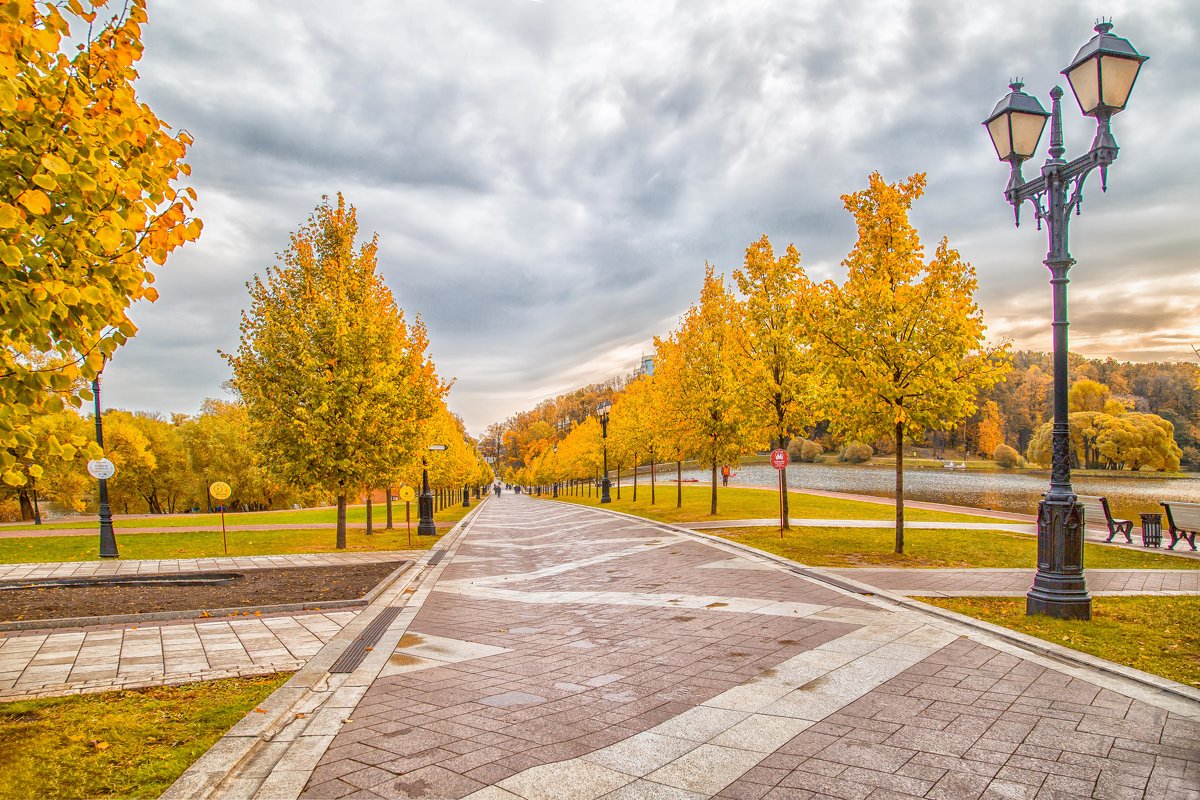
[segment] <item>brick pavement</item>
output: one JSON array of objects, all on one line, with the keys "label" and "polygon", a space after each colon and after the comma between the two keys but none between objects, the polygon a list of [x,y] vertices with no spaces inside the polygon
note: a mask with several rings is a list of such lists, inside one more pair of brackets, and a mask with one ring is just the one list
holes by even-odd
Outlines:
[{"label": "brick pavement", "polygon": [[[1035,571],[1031,569],[899,569],[877,568],[824,568],[824,572],[849,578],[896,594],[914,596],[1024,596],[1032,584]],[[1200,570],[1157,570],[1087,569],[1086,576],[1088,591],[1095,596],[1150,595],[1200,595]]]},{"label": "brick pavement", "polygon": [[305,680],[331,698],[323,708],[314,693],[306,713],[287,716],[301,699],[292,699],[270,731],[263,720],[248,719],[182,777],[166,797],[455,798],[490,800],[584,798],[1003,798],[1109,797],[1200,798],[1200,700],[1159,692],[1151,686],[1026,652],[984,632],[832,588],[737,547],[603,512],[506,495],[485,505],[437,568],[427,568],[419,588],[383,600],[405,609],[365,664],[348,677],[311,674]]}]

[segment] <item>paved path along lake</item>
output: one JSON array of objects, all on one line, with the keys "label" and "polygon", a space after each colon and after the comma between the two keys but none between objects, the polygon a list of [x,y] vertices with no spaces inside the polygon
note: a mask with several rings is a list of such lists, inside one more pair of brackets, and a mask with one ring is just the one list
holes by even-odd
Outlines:
[{"label": "paved path along lake", "polygon": [[[976,629],[837,588],[744,549],[633,518],[511,495],[488,501],[458,534],[422,560],[410,586],[381,598],[256,713],[249,715],[177,782],[165,797],[468,798],[475,800],[564,800],[568,798],[901,798],[1200,797],[1200,701],[1089,666],[1044,658]],[[350,634],[372,644],[341,671]]]}]

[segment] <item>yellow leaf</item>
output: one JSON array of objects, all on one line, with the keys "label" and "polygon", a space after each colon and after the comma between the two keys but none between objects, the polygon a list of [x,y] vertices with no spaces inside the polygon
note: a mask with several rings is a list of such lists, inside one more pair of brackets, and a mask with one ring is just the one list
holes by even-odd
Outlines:
[{"label": "yellow leaf", "polygon": [[41,165],[48,171],[54,174],[64,174],[69,172],[69,167],[64,159],[59,156],[51,154],[45,154],[41,160]]},{"label": "yellow leaf", "polygon": [[96,239],[107,253],[115,250],[120,246],[121,240],[120,232],[115,228],[107,226],[100,229],[96,232]]},{"label": "yellow leaf", "polygon": [[18,202],[33,214],[42,215],[49,213],[51,206],[50,200],[44,192],[34,189],[30,189],[25,191],[17,198]]},{"label": "yellow leaf", "polygon": [[93,744],[97,750],[105,750],[110,746],[108,742],[102,741],[97,741]]},{"label": "yellow leaf", "polygon": [[20,215],[17,209],[12,205],[5,203],[0,203],[0,227],[10,228],[15,227],[20,223]]}]

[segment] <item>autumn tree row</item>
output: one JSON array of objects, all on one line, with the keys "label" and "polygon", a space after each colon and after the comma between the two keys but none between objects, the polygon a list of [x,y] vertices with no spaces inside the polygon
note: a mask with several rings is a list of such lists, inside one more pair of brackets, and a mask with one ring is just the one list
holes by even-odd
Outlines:
[{"label": "autumn tree row", "polygon": [[1009,364],[1005,346],[985,344],[982,312],[972,298],[977,284],[972,267],[943,238],[929,259],[907,216],[912,203],[923,194],[925,178],[919,174],[894,185],[873,174],[866,189],[842,198],[858,226],[858,241],[843,263],[848,273],[844,283],[811,281],[801,265],[800,253],[791,245],[777,257],[767,237],[751,244],[731,286],[708,265],[699,299],[671,334],[657,339],[654,375],[639,377],[614,395],[607,443],[601,440],[595,420],[586,420],[556,443],[528,455],[511,479],[538,483],[593,475],[606,443],[612,467],[660,460],[696,459],[711,471],[711,510],[716,514],[718,466],[737,463],[742,454],[766,447],[784,447],[823,420],[835,431],[861,439],[891,437],[896,458],[896,550],[903,550],[903,453],[905,441],[922,438],[928,429],[948,430],[976,411],[978,393],[1001,380]]}]

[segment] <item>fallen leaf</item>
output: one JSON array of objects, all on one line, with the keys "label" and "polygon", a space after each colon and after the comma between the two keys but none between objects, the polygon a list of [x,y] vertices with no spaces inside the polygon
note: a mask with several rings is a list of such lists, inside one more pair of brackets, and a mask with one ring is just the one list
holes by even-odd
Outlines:
[{"label": "fallen leaf", "polygon": [[76,742],[82,741],[85,737],[82,735],[73,735],[68,737],[69,741]]},{"label": "fallen leaf", "polygon": [[306,717],[306,714],[302,712],[299,712],[295,714],[295,719],[302,719]]},{"label": "fallen leaf", "polygon": [[94,747],[98,750],[105,750],[110,746],[108,742],[102,741],[93,741]]},{"label": "fallen leaf", "polygon": [[266,709],[260,708],[256,708],[252,710],[256,713],[267,713]]}]

